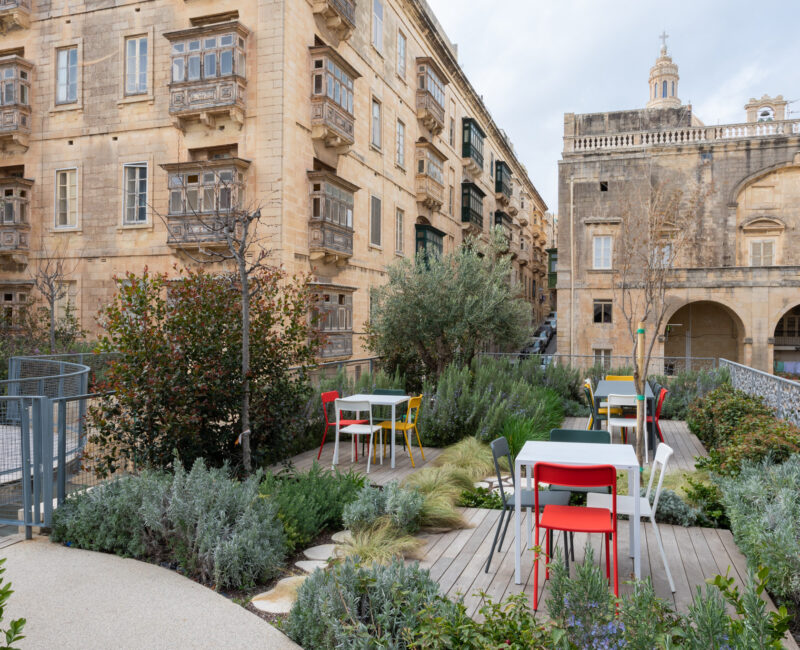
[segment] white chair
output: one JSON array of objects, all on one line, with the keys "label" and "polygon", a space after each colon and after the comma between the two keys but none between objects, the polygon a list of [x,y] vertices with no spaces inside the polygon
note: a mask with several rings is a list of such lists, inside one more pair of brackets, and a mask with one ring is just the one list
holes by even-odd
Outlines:
[{"label": "white chair", "polygon": [[[609,412],[614,408],[626,409],[636,408],[637,404],[637,400],[635,396],[629,395],[621,395],[609,394],[607,404]],[[620,437],[622,429],[636,429],[636,418],[615,417],[609,417],[607,426],[612,436],[612,443],[615,429],[620,429]],[[649,456],[649,451],[647,437],[645,435],[645,462],[648,462]],[[645,410],[645,421],[646,423],[647,414]]]},{"label": "white chair", "polygon": [[[640,497],[640,516],[649,518],[651,522],[659,548],[671,590],[674,594],[675,590],[674,582],[668,564],[659,530],[655,518],[660,494],[668,460],[673,453],[673,449],[664,443],[660,443],[657,447],[645,497]],[[611,495],[599,493],[587,493],[587,507],[611,508]],[[621,515],[627,515],[632,518],[634,511],[634,497],[629,495],[617,496],[617,513]],[[658,465],[661,469],[652,505],[650,505],[650,497]]]},{"label": "white chair", "polygon": [[[366,401],[361,402],[347,401],[340,399],[335,399],[336,432],[334,452],[332,466],[338,464],[339,443],[340,433],[351,435],[351,460],[355,461],[355,451],[358,436],[369,436],[369,443],[367,458],[367,473],[369,473],[374,441],[374,433],[383,431],[380,424],[373,424],[371,405]],[[340,423],[342,411],[359,413],[365,411],[369,413],[369,424],[353,424],[342,427]],[[384,459],[381,455],[381,465]]]}]

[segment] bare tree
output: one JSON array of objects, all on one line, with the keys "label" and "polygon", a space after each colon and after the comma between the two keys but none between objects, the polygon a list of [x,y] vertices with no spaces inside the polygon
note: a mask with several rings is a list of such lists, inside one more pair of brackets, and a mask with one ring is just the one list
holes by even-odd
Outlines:
[{"label": "bare tree", "polygon": [[[644,180],[633,185],[621,207],[620,235],[617,241],[615,283],[614,289],[632,345],[635,387],[638,396],[645,396],[645,384],[655,342],[669,307],[667,292],[672,270],[685,255],[687,245],[692,239],[697,216],[701,213],[707,192],[698,185],[689,187],[676,181],[654,180],[651,171]],[[637,402],[637,433],[635,449],[640,463],[644,460],[644,440],[645,426],[643,402],[640,398]]]},{"label": "bare tree", "polygon": [[39,247],[39,257],[36,264],[31,271],[34,286],[46,303],[49,314],[49,345],[51,354],[56,352],[56,327],[57,317],[56,310],[58,302],[68,295],[68,278],[75,271],[80,255],[76,256],[73,263],[69,263],[65,255],[64,245],[60,244],[53,250],[49,249],[45,242],[43,237]]},{"label": "bare tree", "polygon": [[[251,300],[260,294],[261,288],[258,279],[258,270],[269,266],[266,262],[272,251],[265,247],[266,236],[259,229],[262,217],[260,205],[243,206],[241,187],[232,180],[224,177],[215,169],[201,165],[203,175],[213,171],[215,180],[213,209],[200,211],[186,199],[184,214],[197,223],[192,227],[183,227],[181,236],[175,237],[175,244],[193,261],[200,264],[232,264],[236,270],[228,275],[232,286],[240,292],[242,337],[241,342],[242,401],[240,414],[241,432],[238,440],[241,444],[243,465],[246,472],[252,472],[250,413],[250,310]],[[170,237],[174,236],[170,222],[159,214],[167,227]]]}]

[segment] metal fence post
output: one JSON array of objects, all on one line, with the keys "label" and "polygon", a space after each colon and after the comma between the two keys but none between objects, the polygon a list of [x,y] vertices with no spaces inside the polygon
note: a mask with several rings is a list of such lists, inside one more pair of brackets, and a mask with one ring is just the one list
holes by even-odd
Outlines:
[{"label": "metal fence post", "polygon": [[25,529],[25,539],[32,539],[32,501],[31,488],[30,423],[27,406],[22,398],[19,399],[21,434],[21,479],[23,495],[23,521]]},{"label": "metal fence post", "polygon": [[42,445],[42,455],[43,509],[43,525],[49,527],[52,521],[53,501],[53,434],[54,430],[53,419],[53,402],[47,397],[42,397],[42,427],[41,431]]},{"label": "metal fence post", "polygon": [[65,399],[59,399],[57,402],[57,427],[58,442],[57,489],[57,502],[59,506],[64,502],[66,493],[66,423],[67,403]]}]

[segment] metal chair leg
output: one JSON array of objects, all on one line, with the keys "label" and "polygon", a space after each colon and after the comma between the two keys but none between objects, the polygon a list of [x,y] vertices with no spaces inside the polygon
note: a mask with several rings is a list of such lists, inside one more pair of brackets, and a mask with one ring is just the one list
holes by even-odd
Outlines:
[{"label": "metal chair leg", "polygon": [[[488,573],[492,557],[497,543],[500,530],[503,524],[503,519],[507,510],[505,508],[501,510],[501,514],[495,534],[491,549],[486,563],[485,572]],[[509,514],[509,521],[510,519],[510,512]]]},{"label": "metal chair leg", "polygon": [[511,520],[511,517],[509,513],[509,516],[506,522],[500,541],[498,548],[498,552],[501,551],[502,546],[507,530],[509,524]]}]

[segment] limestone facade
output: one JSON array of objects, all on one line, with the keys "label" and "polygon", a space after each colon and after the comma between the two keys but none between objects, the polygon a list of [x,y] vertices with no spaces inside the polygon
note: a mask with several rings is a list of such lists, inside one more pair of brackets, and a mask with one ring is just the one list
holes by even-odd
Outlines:
[{"label": "limestone facade", "polygon": [[508,231],[515,281],[530,303],[533,322],[543,318],[546,275],[544,203],[503,131],[496,124],[457,62],[457,53],[424,0],[244,0],[235,3],[209,0],[81,1],[22,0],[0,4],[0,70],[8,87],[0,107],[0,179],[5,201],[0,228],[0,298],[6,319],[24,302],[32,300],[31,272],[44,255],[70,258],[69,294],[83,327],[94,331],[97,311],[114,294],[113,276],[148,269],[174,275],[192,263],[185,250],[220,245],[199,215],[236,206],[261,210],[260,234],[274,261],[293,274],[310,274],[318,287],[329,343],[323,354],[326,359],[364,356],[362,332],[369,317],[371,290],[384,282],[388,264],[423,247],[449,251],[461,245],[467,233],[486,236],[496,222]]},{"label": "limestone facade", "polygon": [[[559,166],[558,313],[558,353],[593,356],[598,360],[630,355],[632,346],[620,312],[615,280],[620,261],[613,244],[620,236],[620,212],[626,196],[649,192],[651,179],[687,187],[698,183],[707,196],[694,224],[695,234],[670,273],[665,321],[659,332],[648,331],[648,336],[657,336],[655,357],[722,357],[771,372],[776,361],[800,360],[800,249],[800,120],[787,120],[782,96],[749,100],[746,123],[705,126],[686,105],[592,114],[564,114],[564,152]],[[648,88],[651,103],[654,87],[651,77]]]}]

